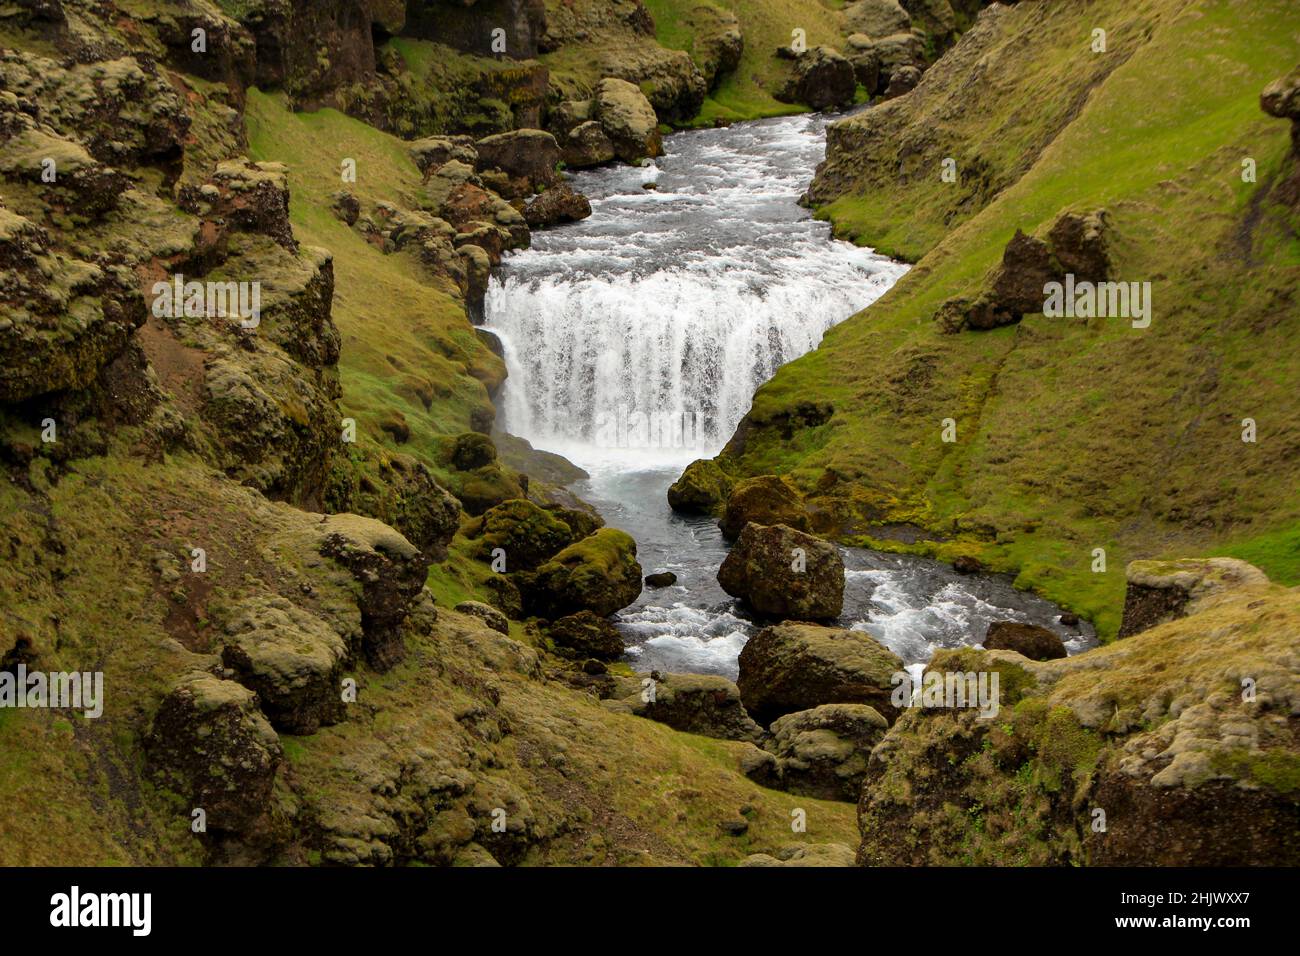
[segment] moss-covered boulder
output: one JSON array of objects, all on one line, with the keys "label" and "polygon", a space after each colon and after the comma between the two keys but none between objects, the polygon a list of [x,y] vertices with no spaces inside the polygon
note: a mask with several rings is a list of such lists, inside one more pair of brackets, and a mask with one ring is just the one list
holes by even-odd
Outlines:
[{"label": "moss-covered boulder", "polygon": [[259,709],[256,693],[238,683],[199,673],[183,676],[161,702],[144,743],[148,772],[158,786],[179,795],[186,802],[182,811],[187,818],[193,809],[204,810],[208,832],[238,835],[250,830],[269,813],[276,772],[284,756],[278,737]]},{"label": "moss-covered boulder", "polygon": [[[782,476],[762,475],[737,482],[727,496],[720,526],[725,536],[730,539],[738,538],[745,525],[750,522],[766,525],[780,524],[802,531],[809,531],[809,517],[801,494],[790,480]],[[706,494],[711,486],[712,473],[706,468],[701,470],[701,482]]]},{"label": "moss-covered boulder", "polygon": [[851,32],[859,32],[871,37],[881,37],[911,31],[911,17],[897,0],[855,0],[845,7],[843,14],[845,22]]},{"label": "moss-covered boulder", "polygon": [[833,620],[839,616],[843,608],[844,566],[838,548],[834,545],[783,525],[766,526],[749,522],[718,570],[717,580],[725,592],[742,600],[756,611],[768,617],[804,620]]},{"label": "moss-covered boulder", "polygon": [[587,609],[600,617],[606,617],[634,602],[642,590],[642,570],[636,559],[635,541],[624,532],[613,528],[602,528],[590,536],[571,544],[532,572],[520,572],[512,576],[520,588],[527,611],[550,620]]},{"label": "moss-covered boulder", "polygon": [[659,156],[663,151],[655,110],[638,87],[628,81],[609,77],[600,82],[594,98],[592,113],[608,137],[618,158],[626,162],[635,162],[643,158]]},{"label": "moss-covered boulder", "polygon": [[856,90],[857,82],[853,64],[836,49],[826,46],[816,46],[799,55],[795,61],[793,72],[786,84],[775,94],[778,99],[788,103],[804,103],[815,110],[840,109],[852,104]]},{"label": "moss-covered boulder", "polygon": [[871,751],[888,730],[888,722],[872,707],[860,704],[827,704],[809,710],[792,713],[778,719],[771,725],[772,739],[768,746],[777,758],[780,787],[790,792],[818,798],[856,802],[859,798]]},{"label": "moss-covered boulder", "polygon": [[616,660],[623,656],[626,649],[620,633],[610,621],[588,610],[584,610],[560,618],[550,623],[546,629],[547,635],[561,652],[579,659],[591,659],[609,661]]},{"label": "moss-covered boulder", "polygon": [[570,544],[576,537],[569,524],[552,512],[522,498],[504,502],[489,509],[464,527],[464,536],[476,542],[476,554],[481,560],[494,562],[504,557],[503,571],[532,570]]},{"label": "moss-covered boulder", "polygon": [[1032,660],[1040,661],[1066,657],[1067,653],[1063,642],[1059,636],[1049,629],[1040,626],[1010,621],[996,621],[990,623],[982,643],[986,650],[1007,650],[1014,651]]},{"label": "moss-covered boulder", "polygon": [[739,656],[738,686],[747,709],[764,725],[784,715],[833,703],[868,704],[890,721],[898,713],[891,700],[895,686],[894,676],[903,671],[903,660],[863,632],[793,622],[765,628],[747,642]]},{"label": "moss-covered boulder", "polygon": [[344,718],[341,679],[347,656],[347,646],[338,632],[317,616],[280,597],[255,597],[244,600],[224,616],[221,640],[223,664],[234,672],[238,681],[257,693],[262,709],[276,730],[293,734],[312,734],[321,726],[337,723]]},{"label": "moss-covered boulder", "polygon": [[616,153],[615,147],[600,123],[594,120],[586,120],[569,130],[565,139],[562,153],[563,161],[570,168],[584,168],[602,165],[615,159]]},{"label": "moss-covered boulder", "polygon": [[635,685],[634,692],[620,700],[610,702],[610,709],[626,709],[634,714],[658,721],[679,730],[719,739],[758,742],[765,736],[762,729],[746,712],[736,685],[725,678],[714,675],[657,673],[648,679],[644,677],[627,683]]},{"label": "moss-covered boulder", "polygon": [[667,490],[667,500],[672,510],[683,513],[716,514],[722,507],[731,491],[733,482],[713,459],[700,459],[691,463]]},{"label": "moss-covered boulder", "polygon": [[466,135],[424,137],[413,141],[408,146],[408,153],[422,174],[427,175],[438,170],[442,165],[453,160],[471,168],[477,165],[478,153],[474,146],[473,138]]}]

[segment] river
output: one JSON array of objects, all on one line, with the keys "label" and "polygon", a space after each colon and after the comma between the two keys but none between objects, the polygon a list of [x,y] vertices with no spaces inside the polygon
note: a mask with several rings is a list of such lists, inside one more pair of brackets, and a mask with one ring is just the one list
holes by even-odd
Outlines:
[{"label": "river", "polygon": [[[713,519],[673,514],[665,490],[692,459],[716,455],[749,407],[753,392],[781,366],[816,347],[826,330],[874,302],[908,267],[840,240],[797,203],[824,151],[824,116],[802,115],[666,136],[665,155],[641,167],[618,166],[575,173],[572,185],[590,198],[594,213],[582,222],[534,233],[531,249],[509,255],[495,273],[485,303],[485,326],[501,339],[509,376],[498,398],[500,427],[585,468],[591,476],[571,489],[597,507],[608,523],[632,533],[645,572],[671,570],[679,580],[665,589],[648,589],[616,618],[634,668],[736,675],[736,657],[756,625],[717,584],[715,574],[728,548]],[[1092,628],[1061,626],[1059,607],[1018,589],[1003,575],[959,575],[939,561],[843,548],[847,572],[843,626],[867,631],[913,665],[926,661],[936,648],[978,643],[991,620],[1039,623],[1059,633],[1071,654],[1096,644]]]}]

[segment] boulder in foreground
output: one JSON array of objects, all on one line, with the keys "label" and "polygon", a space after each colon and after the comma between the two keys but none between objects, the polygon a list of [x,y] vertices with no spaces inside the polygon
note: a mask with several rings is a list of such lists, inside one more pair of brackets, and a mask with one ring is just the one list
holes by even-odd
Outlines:
[{"label": "boulder in foreground", "polygon": [[746,707],[764,725],[784,715],[832,703],[867,704],[891,721],[897,712],[891,701],[894,675],[905,668],[900,658],[864,632],[799,623],[787,623],[763,629],[746,644],[739,656],[738,686]]}]

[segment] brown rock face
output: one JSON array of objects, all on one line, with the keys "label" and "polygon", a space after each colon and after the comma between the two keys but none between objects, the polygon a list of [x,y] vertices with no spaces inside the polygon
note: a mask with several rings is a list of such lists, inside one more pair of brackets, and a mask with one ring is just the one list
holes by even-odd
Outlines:
[{"label": "brown rock face", "polygon": [[766,628],[747,642],[739,657],[738,687],[747,709],[764,725],[782,716],[832,703],[867,704],[891,721],[897,712],[891,701],[894,675],[904,670],[902,660],[863,632],[793,622]]},{"label": "brown rock face", "polygon": [[1002,649],[1014,651],[1032,660],[1043,661],[1067,656],[1065,647],[1059,636],[1047,629],[1039,626],[1007,621],[999,621],[990,623],[982,645],[988,650]]},{"label": "brown rock face", "polygon": [[767,526],[749,523],[719,569],[717,581],[728,594],[740,598],[761,614],[776,618],[804,620],[832,620],[840,615],[843,603],[844,565],[838,549],[833,545],[784,525]]},{"label": "brown rock face", "polygon": [[1047,295],[1044,288],[1048,283],[1064,281],[1067,274],[1073,275],[1076,281],[1101,282],[1109,276],[1110,267],[1106,238],[1106,213],[1101,210],[1087,215],[1063,214],[1052,224],[1046,240],[1030,236],[1018,230],[1006,246],[1002,261],[988,277],[986,290],[975,299],[952,299],[943,304],[935,316],[943,332],[954,333],[967,329],[981,331],[1018,323],[1025,314],[1042,313]]}]

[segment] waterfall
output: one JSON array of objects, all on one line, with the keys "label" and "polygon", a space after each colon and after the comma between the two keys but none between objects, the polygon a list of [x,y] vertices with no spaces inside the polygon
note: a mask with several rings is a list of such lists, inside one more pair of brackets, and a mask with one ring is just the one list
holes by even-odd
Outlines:
[{"label": "waterfall", "polygon": [[501,339],[510,376],[499,399],[502,426],[537,445],[581,458],[598,453],[624,457],[649,449],[680,451],[685,458],[716,454],[748,409],[753,393],[784,364],[816,347],[825,331],[881,296],[906,268],[867,250],[829,239],[828,228],[796,205],[800,187],[810,174],[820,142],[820,122],[801,117],[754,125],[745,135],[707,131],[670,138],[671,152],[652,166],[581,173],[576,184],[593,198],[593,217],[579,224],[536,235],[534,248],[509,257],[488,288],[485,325]]}]

